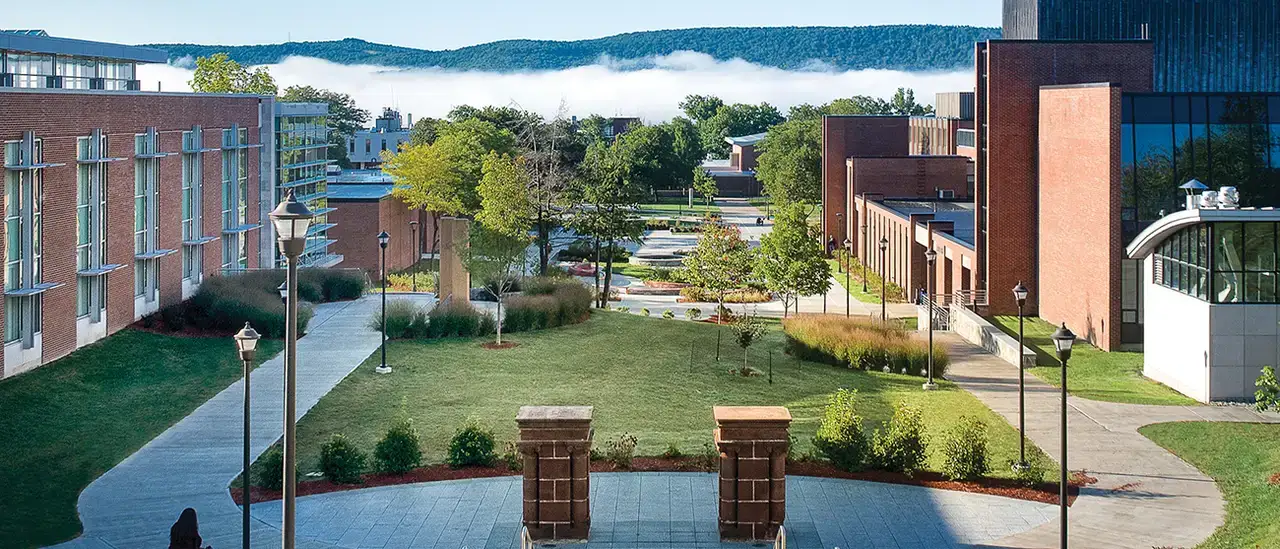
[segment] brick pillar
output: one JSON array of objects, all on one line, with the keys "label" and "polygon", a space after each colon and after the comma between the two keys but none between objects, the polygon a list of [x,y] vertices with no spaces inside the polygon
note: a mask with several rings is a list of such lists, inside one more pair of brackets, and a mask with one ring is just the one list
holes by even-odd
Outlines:
[{"label": "brick pillar", "polygon": [[441,246],[439,263],[440,267],[438,297],[442,300],[452,297],[453,301],[470,302],[470,274],[462,263],[461,248],[466,246],[470,225],[470,221],[464,218],[444,217],[441,220]]},{"label": "brick pillar", "polygon": [[713,411],[716,422],[715,441],[720,454],[719,501],[719,531],[721,540],[773,540],[785,519],[785,466],[789,443],[789,425],[792,417],[786,407],[716,406]]},{"label": "brick pillar", "polygon": [[590,424],[593,408],[589,406],[525,406],[520,408],[516,419],[519,430],[518,448],[523,458],[523,522],[534,540],[584,540],[588,538],[590,522],[589,491],[589,457],[592,435]]}]

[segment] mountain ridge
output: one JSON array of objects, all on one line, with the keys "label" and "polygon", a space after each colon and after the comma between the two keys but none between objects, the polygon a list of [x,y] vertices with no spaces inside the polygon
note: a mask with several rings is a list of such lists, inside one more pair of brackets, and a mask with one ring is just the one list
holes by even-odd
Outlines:
[{"label": "mountain ridge", "polygon": [[720,61],[736,59],[786,70],[812,70],[815,65],[836,70],[881,69],[911,71],[946,70],[972,66],[973,42],[999,37],[1000,28],[938,25],[884,25],[853,27],[710,27],[632,32],[590,39],[566,41],[523,39],[502,40],[447,50],[427,50],[366,41],[355,37],[338,40],[239,46],[191,44],[145,44],[169,51],[170,62],[223,52],[244,65],[275,64],[290,56],[314,57],[342,64],[368,64],[402,68],[432,68],[502,72],[557,70],[596,64],[604,57],[627,60],[624,69],[652,68],[652,58],[682,51],[700,52]]}]

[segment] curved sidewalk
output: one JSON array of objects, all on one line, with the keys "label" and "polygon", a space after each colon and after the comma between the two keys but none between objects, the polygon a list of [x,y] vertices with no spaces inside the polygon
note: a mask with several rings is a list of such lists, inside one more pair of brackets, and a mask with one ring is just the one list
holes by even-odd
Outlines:
[{"label": "curved sidewalk", "polygon": [[[241,545],[241,512],[228,493],[228,485],[241,471],[243,381],[237,381],[89,485],[78,498],[78,512],[84,528],[81,538],[56,546],[71,548],[156,548],[168,545],[168,530],[184,507],[196,508],[204,542],[220,549]],[[297,412],[300,417],[379,347],[379,333],[368,327],[368,320],[379,304],[378,296],[367,296],[358,300],[318,305],[305,337],[298,341]],[[251,453],[254,458],[282,436],[283,392],[283,355],[275,356],[251,373],[252,410]],[[253,547],[279,546],[279,530],[254,520]]]},{"label": "curved sidewalk", "polygon": [[[1224,521],[1224,501],[1213,480],[1137,432],[1138,428],[1147,424],[1180,421],[1280,422],[1280,415],[1259,414],[1244,406],[1156,406],[1100,402],[1068,396],[1069,469],[1082,470],[1099,481],[1083,490],[1069,512],[1069,540],[1072,547],[1095,549],[1150,547],[1193,547],[1208,538]],[[953,357],[945,377],[967,390],[1016,427],[1018,416],[1018,369],[949,333],[934,335]],[[1026,377],[1026,421],[1028,438],[1056,460],[1059,453],[1060,391],[1028,373]],[[1059,540],[1058,521],[1054,520],[1028,531],[1003,538],[988,546],[1015,548],[1057,547]]]}]

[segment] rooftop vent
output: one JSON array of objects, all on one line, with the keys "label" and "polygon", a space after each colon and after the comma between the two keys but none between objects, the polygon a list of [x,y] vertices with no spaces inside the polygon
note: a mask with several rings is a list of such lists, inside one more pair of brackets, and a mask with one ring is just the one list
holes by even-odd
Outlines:
[{"label": "rooftop vent", "polygon": [[1179,186],[1179,188],[1184,190],[1186,194],[1186,210],[1196,209],[1197,205],[1196,199],[1196,195],[1208,189],[1208,187],[1196,179],[1194,178]]},{"label": "rooftop vent", "polygon": [[1201,193],[1200,197],[1199,208],[1202,209],[1214,209],[1218,207],[1218,191],[1206,190]]},{"label": "rooftop vent", "polygon": [[1237,209],[1239,206],[1239,195],[1235,186],[1222,186],[1218,192],[1219,209]]}]

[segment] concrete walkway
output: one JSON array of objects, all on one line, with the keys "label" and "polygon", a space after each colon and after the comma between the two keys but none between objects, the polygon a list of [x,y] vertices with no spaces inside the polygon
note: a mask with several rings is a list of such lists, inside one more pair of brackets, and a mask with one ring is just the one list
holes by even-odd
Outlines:
[{"label": "concrete walkway", "polygon": [[[1213,480],[1137,432],[1142,425],[1178,421],[1280,422],[1280,415],[1254,413],[1250,408],[1238,406],[1154,406],[1099,402],[1068,396],[1069,469],[1085,471],[1099,482],[1084,489],[1069,513],[1069,545],[1088,549],[1168,547],[1193,547],[1209,537],[1224,521],[1224,502]],[[945,376],[973,394],[1016,427],[1018,419],[1018,369],[949,333],[934,333],[938,342],[946,346],[953,360]],[[1026,380],[1027,437],[1056,460],[1059,453],[1060,391],[1027,373]],[[1030,530],[1000,539],[990,547],[1041,548],[1058,546],[1059,530],[1057,519]]]},{"label": "concrete walkway", "polygon": [[[227,487],[241,471],[243,383],[239,380],[89,485],[79,496],[78,511],[85,530],[82,537],[58,546],[72,548],[167,548],[169,528],[185,507],[196,508],[204,541],[219,549],[240,546],[241,527],[240,508],[232,501]],[[300,418],[323,396],[379,347],[379,334],[368,327],[369,318],[379,305],[378,296],[367,296],[359,300],[318,305],[305,337],[298,341],[297,411]],[[255,458],[283,434],[283,358],[282,354],[260,365],[251,375],[252,405],[251,454]],[[254,521],[253,547],[280,546],[279,529]],[[430,302],[429,294],[410,298]],[[235,352],[228,341],[228,353]]]},{"label": "concrete walkway", "polygon": [[[1055,506],[994,496],[861,481],[792,476],[787,481],[788,514],[786,522],[790,549],[862,548],[941,549],[970,546],[1051,521],[1056,515]],[[299,498],[298,537],[311,547],[459,549],[517,549],[521,520],[522,485],[519,476],[457,481],[432,482],[338,492]],[[594,473],[591,477],[592,524],[589,543],[574,546],[582,549],[683,548],[744,549],[753,545],[718,542],[716,475],[711,473]],[[280,502],[270,502],[253,507],[256,518],[277,525],[280,521]]]}]

